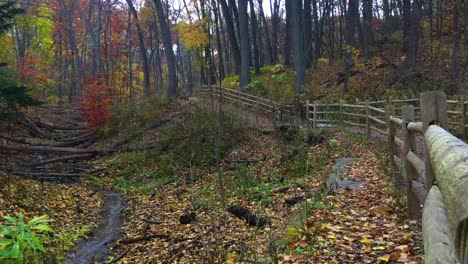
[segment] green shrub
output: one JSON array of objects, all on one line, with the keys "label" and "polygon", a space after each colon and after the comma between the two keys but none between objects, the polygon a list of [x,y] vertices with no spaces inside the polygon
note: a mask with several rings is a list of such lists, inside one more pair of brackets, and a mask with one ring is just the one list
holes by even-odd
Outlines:
[{"label": "green shrub", "polygon": [[325,141],[327,137],[326,132],[326,130],[322,128],[303,127],[299,129],[299,135],[302,142],[309,144],[317,144],[321,143]]},{"label": "green shrub", "polygon": [[[179,168],[186,168],[190,166],[200,166],[204,164],[214,164],[216,156],[215,150],[216,118],[216,114],[202,109],[196,109],[192,115],[192,119],[186,123],[177,123],[162,131],[166,134],[168,141],[174,143],[169,155],[173,166]],[[218,145],[221,158],[230,150],[232,145],[242,136],[242,128],[234,125],[230,122],[231,118],[226,111],[223,116],[221,127],[221,137]]]},{"label": "green shrub", "polygon": [[50,221],[46,219],[46,216],[36,217],[26,223],[21,212],[16,220],[14,217],[8,216],[4,217],[8,224],[6,225],[0,225],[1,232],[0,233],[0,258],[6,259],[6,263],[10,262],[13,263],[23,263],[29,260],[37,260],[39,257],[39,252],[45,253],[44,242],[47,238],[47,232],[52,232],[52,230],[47,223]]},{"label": "green shrub", "polygon": [[234,75],[227,77],[223,80],[223,84],[222,82],[223,87],[231,88],[235,88],[239,87],[240,83],[240,79],[239,75]]},{"label": "green shrub", "polygon": [[50,252],[56,260],[62,261],[66,259],[68,252],[76,248],[76,241],[81,238],[87,238],[93,226],[91,225],[87,225],[83,226],[76,226],[63,232],[56,234],[52,242],[54,247],[50,249]]},{"label": "green shrub", "polygon": [[19,84],[17,76],[14,70],[8,68],[0,64],[0,106],[3,106],[8,109],[16,109],[19,107],[24,107],[40,105],[41,103],[38,101],[34,100],[30,94],[32,89]]},{"label": "green shrub", "polygon": [[243,88],[243,92],[251,93],[260,95],[264,95],[265,93],[265,86],[263,81],[261,80],[255,80],[250,83],[249,84],[247,87]]},{"label": "green shrub", "polygon": [[274,65],[267,65],[265,66],[260,68],[260,72],[263,74],[267,73],[271,73],[273,71]]}]

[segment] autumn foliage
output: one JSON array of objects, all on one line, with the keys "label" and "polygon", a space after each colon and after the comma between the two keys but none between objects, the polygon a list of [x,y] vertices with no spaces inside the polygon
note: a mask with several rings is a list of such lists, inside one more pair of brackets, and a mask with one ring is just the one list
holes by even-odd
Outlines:
[{"label": "autumn foliage", "polygon": [[110,116],[110,111],[112,99],[110,91],[111,87],[106,86],[101,78],[97,77],[93,77],[86,80],[84,84],[82,95],[79,97],[80,101],[79,107],[81,116],[87,121],[87,126],[90,128],[95,128],[103,126],[108,120]]}]

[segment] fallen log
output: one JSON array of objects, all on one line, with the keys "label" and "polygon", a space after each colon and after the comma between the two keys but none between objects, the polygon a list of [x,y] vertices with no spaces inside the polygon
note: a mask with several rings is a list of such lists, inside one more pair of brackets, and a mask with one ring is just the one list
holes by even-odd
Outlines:
[{"label": "fallen log", "polygon": [[47,129],[51,131],[58,130],[70,131],[79,130],[83,130],[87,129],[85,127],[75,126],[68,127],[48,124],[39,120],[40,121],[34,123],[39,127],[41,127]]},{"label": "fallen log", "polygon": [[258,215],[255,213],[239,205],[234,205],[236,206],[229,206],[227,210],[232,214],[239,218],[244,220],[251,226],[257,226],[261,228],[265,226],[270,222],[268,217],[263,215],[263,216]]},{"label": "fallen log", "polygon": [[23,139],[17,139],[4,136],[0,135],[0,138],[5,140],[17,143],[23,144],[30,145],[31,143]]},{"label": "fallen log", "polygon": [[78,160],[90,158],[94,155],[92,154],[80,154],[76,155],[71,155],[58,157],[40,161],[29,164],[26,164],[22,165],[31,168],[35,167],[42,166],[59,162],[62,162],[74,160]]},{"label": "fallen log", "polygon": [[119,149],[115,148],[101,149],[86,149],[63,147],[37,146],[26,146],[10,145],[0,144],[0,150],[7,151],[19,151],[33,153],[62,153],[81,154],[108,155],[117,152],[125,152],[140,151],[154,149],[158,149],[162,150],[166,149],[169,145],[168,143],[163,143],[159,142],[159,143],[151,145],[140,147],[131,147]]},{"label": "fallen log", "polygon": [[82,173],[58,173],[38,172],[21,172],[16,171],[12,172],[12,174],[20,176],[30,176],[34,178],[61,178],[59,177],[74,178],[85,177],[89,175],[90,174]]},{"label": "fallen log", "polygon": [[91,139],[97,139],[97,138],[94,132],[90,132],[83,135],[74,139],[64,140],[64,142],[52,145],[50,146],[57,147],[73,147],[84,143],[90,140]]},{"label": "fallen log", "polygon": [[175,115],[172,115],[166,118],[152,122],[146,125],[142,130],[132,134],[121,140],[113,144],[112,147],[115,148],[119,147],[128,143],[132,140],[151,130],[159,127],[173,120],[176,117],[181,115],[179,114]]},{"label": "fallen log", "polygon": [[23,117],[22,119],[18,120],[18,123],[24,127],[30,134],[36,137],[47,139],[51,139],[55,138],[53,136],[48,134],[43,131],[35,124],[29,118]]}]

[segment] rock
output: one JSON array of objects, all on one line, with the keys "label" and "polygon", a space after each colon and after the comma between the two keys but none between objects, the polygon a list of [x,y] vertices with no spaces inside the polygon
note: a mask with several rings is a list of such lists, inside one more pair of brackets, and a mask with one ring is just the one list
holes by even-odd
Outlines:
[{"label": "rock", "polygon": [[325,183],[324,189],[327,193],[332,191],[336,189],[348,189],[355,190],[361,188],[361,183],[350,180],[342,179],[343,176],[346,172],[346,166],[350,164],[354,160],[350,158],[340,158],[335,160],[335,165],[333,165],[333,173],[329,175]]},{"label": "rock", "polygon": [[181,224],[191,224],[196,221],[196,214],[194,212],[190,212],[192,213],[181,215],[183,216],[180,216],[179,220]]}]

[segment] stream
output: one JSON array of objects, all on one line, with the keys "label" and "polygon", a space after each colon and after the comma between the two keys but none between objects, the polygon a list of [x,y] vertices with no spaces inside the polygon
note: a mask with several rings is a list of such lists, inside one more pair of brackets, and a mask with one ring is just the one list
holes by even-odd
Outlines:
[{"label": "stream", "polygon": [[124,207],[123,197],[118,193],[110,191],[101,191],[105,197],[105,204],[103,210],[103,221],[96,229],[92,236],[88,239],[78,244],[79,244],[79,248],[74,252],[69,255],[69,259],[64,262],[67,264],[86,264],[94,262],[103,263],[107,260],[108,255],[107,250],[108,245],[116,241],[120,235],[123,223],[121,211]]}]

